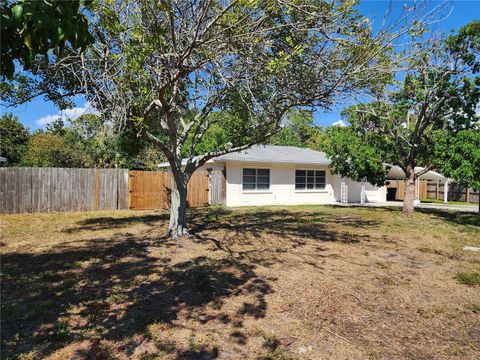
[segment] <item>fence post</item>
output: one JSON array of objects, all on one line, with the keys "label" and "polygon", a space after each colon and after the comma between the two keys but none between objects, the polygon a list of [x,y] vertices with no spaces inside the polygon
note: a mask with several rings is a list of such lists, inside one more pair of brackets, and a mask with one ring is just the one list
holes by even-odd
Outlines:
[{"label": "fence post", "polygon": [[436,200],[440,199],[439,198],[439,180],[437,180],[436,185]]},{"label": "fence post", "polygon": [[444,203],[448,203],[448,195],[449,185],[449,181],[450,180],[446,179],[444,185]]},{"label": "fence post", "polygon": [[467,185],[466,190],[466,203],[468,204],[470,201],[470,191],[469,191],[470,189]]}]

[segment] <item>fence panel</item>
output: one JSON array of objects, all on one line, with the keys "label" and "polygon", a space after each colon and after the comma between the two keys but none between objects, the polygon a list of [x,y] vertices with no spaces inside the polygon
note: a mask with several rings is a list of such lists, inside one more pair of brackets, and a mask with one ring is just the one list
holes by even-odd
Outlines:
[{"label": "fence panel", "polygon": [[470,198],[470,202],[475,203],[479,203],[480,201],[480,191],[475,192],[477,193],[472,193]]},{"label": "fence panel", "polygon": [[465,202],[466,200],[466,194],[465,189],[462,185],[454,183],[450,184],[449,185],[448,196],[448,200],[451,201]]},{"label": "fence panel", "polygon": [[439,197],[439,186],[437,182],[428,182],[427,187],[427,199],[438,199]]},{"label": "fence panel", "polygon": [[86,169],[54,168],[0,168],[0,212],[5,213],[38,212],[65,211],[82,211],[98,209],[128,209],[128,190],[127,186],[128,176],[128,171],[124,169]]},{"label": "fence panel", "polygon": [[[448,183],[448,201],[453,201],[475,203],[479,203],[479,192],[472,189],[473,188],[468,189],[460,184],[454,183]],[[434,182],[432,181],[428,183],[427,199],[437,199],[444,200],[444,182]]]},{"label": "fence panel", "polygon": [[196,171],[192,176],[188,184],[187,203],[187,207],[198,207],[205,206],[209,205],[209,177],[208,172],[204,171]]},{"label": "fence panel", "polygon": [[[129,199],[130,209],[136,210],[153,209],[166,209],[170,207],[171,173],[167,172],[135,171],[129,171]],[[192,176],[188,185],[187,206],[192,207],[205,206],[209,204],[208,183],[208,173],[204,171],[197,171]]]},{"label": "fence panel", "polygon": [[168,208],[169,203],[168,194],[170,186],[170,174],[165,172],[137,171],[129,171],[129,208],[134,210]]},{"label": "fence panel", "polygon": [[226,201],[226,181],[225,174],[223,170],[212,170],[210,174],[210,200],[211,204],[216,205],[225,205]]},{"label": "fence panel", "polygon": [[4,168],[0,170],[1,177],[0,188],[0,194],[2,201],[2,212],[17,212],[17,183],[16,178],[14,175],[14,169],[10,168]]},{"label": "fence panel", "polygon": [[129,207],[129,176],[128,171],[124,171],[120,169],[118,169],[118,186],[117,190],[118,194],[118,202],[117,207],[120,209],[128,209]]}]

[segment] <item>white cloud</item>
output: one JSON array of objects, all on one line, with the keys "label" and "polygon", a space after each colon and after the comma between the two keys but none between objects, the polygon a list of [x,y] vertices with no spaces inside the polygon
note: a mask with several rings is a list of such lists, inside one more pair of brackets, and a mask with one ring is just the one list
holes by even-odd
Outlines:
[{"label": "white cloud", "polygon": [[89,102],[85,102],[83,106],[73,108],[60,111],[55,115],[48,115],[40,118],[35,121],[36,124],[40,126],[44,126],[54,121],[59,118],[60,118],[65,122],[70,120],[74,120],[81,116],[85,114],[100,114],[97,110],[91,106]]},{"label": "white cloud", "polygon": [[58,118],[60,118],[60,115],[47,115],[47,116],[40,118],[35,121],[36,124],[40,126],[44,126],[52,122]]},{"label": "white cloud", "polygon": [[332,123],[331,127],[332,126],[346,127],[347,126],[345,122],[343,120],[339,120],[333,123]]}]

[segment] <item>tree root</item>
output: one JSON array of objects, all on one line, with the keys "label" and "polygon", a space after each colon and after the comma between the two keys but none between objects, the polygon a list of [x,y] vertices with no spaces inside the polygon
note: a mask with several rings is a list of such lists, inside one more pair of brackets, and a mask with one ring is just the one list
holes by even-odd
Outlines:
[{"label": "tree root", "polygon": [[176,231],[172,228],[168,228],[166,232],[160,237],[160,240],[166,240],[170,239],[175,240],[176,243],[178,247],[181,247],[180,240],[186,238],[192,238],[193,236],[186,228],[182,228],[181,231]]}]

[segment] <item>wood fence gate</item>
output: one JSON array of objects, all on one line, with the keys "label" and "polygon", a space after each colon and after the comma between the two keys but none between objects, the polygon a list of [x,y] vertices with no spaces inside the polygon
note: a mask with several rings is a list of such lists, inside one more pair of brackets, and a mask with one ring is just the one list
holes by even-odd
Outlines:
[{"label": "wood fence gate", "polygon": [[225,205],[226,201],[226,183],[225,170],[215,169],[210,172],[210,203],[213,205]]},{"label": "wood fence gate", "polygon": [[[172,174],[168,172],[134,171],[129,171],[129,207],[133,210],[158,209],[168,209],[170,206],[170,195],[172,180]],[[193,207],[205,206],[209,205],[209,179],[207,171],[197,171],[192,176],[188,184],[187,207]]]}]

